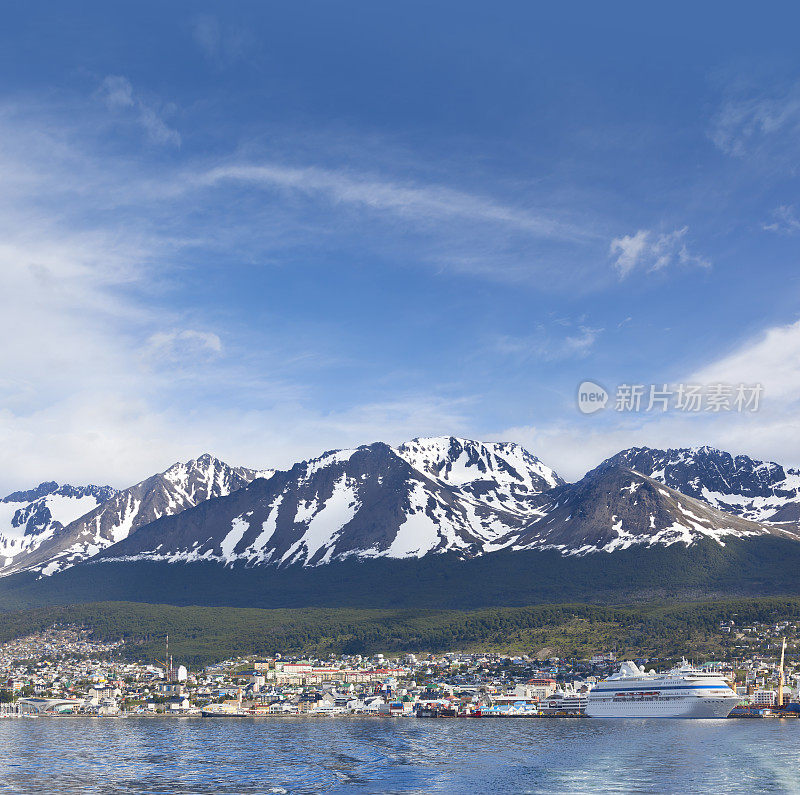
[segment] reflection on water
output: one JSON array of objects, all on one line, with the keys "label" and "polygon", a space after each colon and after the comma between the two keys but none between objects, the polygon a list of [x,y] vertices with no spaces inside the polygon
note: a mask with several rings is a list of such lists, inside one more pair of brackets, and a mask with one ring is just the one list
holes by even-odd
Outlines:
[{"label": "reflection on water", "polygon": [[800,721],[758,720],[686,721],[491,719],[482,720],[341,718],[209,719],[90,719],[64,718],[0,721],[0,793],[315,793],[319,792],[470,793],[490,790],[495,793],[670,792],[800,792]]}]

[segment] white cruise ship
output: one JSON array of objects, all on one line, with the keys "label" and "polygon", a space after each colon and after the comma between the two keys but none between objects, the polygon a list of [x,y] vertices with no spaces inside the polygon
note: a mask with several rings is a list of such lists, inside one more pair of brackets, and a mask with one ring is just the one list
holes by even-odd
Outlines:
[{"label": "white cruise ship", "polygon": [[696,669],[684,660],[682,665],[662,674],[641,669],[633,662],[624,662],[616,674],[600,682],[590,691],[585,713],[588,717],[639,718],[726,718],[740,699],[725,680],[721,674]]}]

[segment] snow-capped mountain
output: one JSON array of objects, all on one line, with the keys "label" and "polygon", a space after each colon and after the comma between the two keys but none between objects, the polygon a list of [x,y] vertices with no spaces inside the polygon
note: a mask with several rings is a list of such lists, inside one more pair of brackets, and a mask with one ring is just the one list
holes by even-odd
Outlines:
[{"label": "snow-capped mountain", "polygon": [[315,566],[349,558],[411,558],[450,551],[466,558],[499,550],[555,549],[567,555],[617,551],[635,545],[690,546],[701,538],[711,538],[724,546],[726,538],[774,535],[796,538],[796,534],[722,512],[626,467],[606,462],[577,483],[567,484],[528,452],[514,444],[487,444],[449,437],[415,440],[394,448],[382,443],[327,453],[245,488],[227,497],[151,524],[102,554],[104,560],[218,561],[226,564]]},{"label": "snow-capped mountain", "polygon": [[102,559],[131,560],[148,559],[178,561],[212,560],[229,563],[288,565],[296,563],[312,566],[348,558],[417,557],[451,550],[467,557],[495,549],[497,541],[524,527],[532,515],[532,501],[544,491],[564,482],[550,469],[517,445],[507,443],[487,444],[449,437],[415,440],[395,448],[380,442],[350,450],[330,452],[254,483],[224,499],[200,504],[195,508],[151,524],[104,552]]},{"label": "snow-capped mountain", "polygon": [[524,510],[530,497],[564,483],[556,473],[523,448],[513,443],[497,443],[489,444],[452,437],[418,438],[394,448],[395,452],[417,470],[457,488],[477,501],[516,512]]},{"label": "snow-capped mountain", "polygon": [[796,539],[800,538],[796,533],[721,512],[704,502],[685,495],[631,469],[606,464],[591,472],[577,483],[564,485],[551,490],[541,497],[536,518],[520,533],[511,534],[503,543],[513,550],[530,549],[556,549],[565,554],[583,555],[593,552],[612,552],[636,545],[647,546],[681,544],[687,547],[704,538],[710,538],[724,546],[726,538],[774,535]]},{"label": "snow-capped mountain", "polygon": [[51,481],[42,483],[34,489],[15,492],[0,500],[0,565],[9,565],[16,556],[34,551],[70,523],[114,497],[117,491],[109,486],[72,486]]},{"label": "snow-capped mountain", "polygon": [[109,499],[100,504],[95,503],[88,511],[82,511],[27,554],[18,556],[0,571],[3,575],[25,570],[34,570],[46,574],[51,574],[93,556],[107,547],[126,538],[140,528],[163,516],[176,514],[213,498],[226,496],[251,482],[255,477],[271,477],[271,470],[261,472],[239,467],[232,467],[207,453],[186,463],[176,463],[168,469],[124,490],[111,494]]},{"label": "snow-capped mountain", "polygon": [[797,504],[796,472],[710,449],[657,451],[641,448],[623,451],[570,485],[530,453],[513,443],[484,443],[452,437],[419,438],[395,447],[379,442],[348,450],[331,451],[282,471],[257,472],[228,466],[209,455],[173,467],[115,495],[85,515],[54,531],[38,547],[18,556],[0,574],[31,570],[49,575],[94,556],[96,561],[211,561],[226,565],[313,567],[346,559],[419,558],[448,551],[466,559],[501,550],[556,550],[566,555],[621,551],[629,547],[690,546],[707,538],[724,546],[729,538],[772,536],[800,540],[795,523],[770,524],[755,519],[787,517]]},{"label": "snow-capped mountain", "polygon": [[727,452],[707,447],[660,450],[643,447],[624,450],[605,462],[600,466],[621,466],[631,468],[689,496],[695,497],[722,511],[760,522],[800,522],[800,471],[785,468],[775,463],[755,460],[743,455],[733,456]]}]

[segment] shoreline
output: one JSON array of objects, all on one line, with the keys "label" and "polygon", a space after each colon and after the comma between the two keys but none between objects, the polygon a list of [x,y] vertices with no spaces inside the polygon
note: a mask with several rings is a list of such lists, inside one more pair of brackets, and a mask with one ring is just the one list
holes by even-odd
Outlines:
[{"label": "shoreline", "polygon": [[124,719],[165,720],[198,720],[216,722],[220,719],[245,721],[250,720],[261,721],[269,719],[280,720],[300,719],[305,720],[336,719],[378,720],[413,719],[428,721],[457,720],[467,718],[472,720],[478,718],[491,719],[492,722],[499,720],[517,721],[521,719],[613,721],[633,720],[638,721],[691,721],[760,720],[781,719],[800,720],[800,714],[795,712],[787,712],[782,714],[752,715],[730,715],[723,718],[643,718],[639,717],[623,718],[592,718],[584,714],[554,715],[502,715],[482,716],[474,715],[429,717],[412,714],[402,715],[332,714],[236,715],[224,715],[206,716],[199,714],[168,714],[122,713],[114,715],[80,714],[29,713],[0,715],[0,722],[7,719],[12,720],[49,719],[62,720],[66,719],[95,720]]}]

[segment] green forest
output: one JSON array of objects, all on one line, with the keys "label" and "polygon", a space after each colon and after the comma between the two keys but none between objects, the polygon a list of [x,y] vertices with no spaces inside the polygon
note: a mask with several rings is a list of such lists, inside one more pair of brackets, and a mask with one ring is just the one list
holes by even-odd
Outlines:
[{"label": "green forest", "polygon": [[755,539],[729,539],[723,547],[711,539],[696,542],[689,550],[679,544],[656,548],[633,547],[610,554],[564,556],[556,551],[501,551],[465,560],[446,554],[407,559],[350,560],[318,567],[224,566],[210,562],[172,564],[161,561],[91,563],[72,567],[48,578],[25,572],[0,579],[0,611],[103,601],[273,609],[337,607],[359,609],[474,610],[495,607],[522,607],[539,604],[593,603],[610,605],[733,598],[800,596],[800,543],[772,536]]},{"label": "green forest", "polygon": [[319,608],[275,609],[163,605],[128,602],[102,602],[37,608],[0,614],[0,642],[62,624],[87,627],[98,640],[125,640],[120,653],[130,659],[152,660],[161,657],[167,633],[175,659],[195,667],[238,656],[299,653],[316,655],[462,651],[497,651],[581,659],[598,652],[616,649],[619,655],[673,658],[687,653],[702,658],[731,656],[733,636],[721,633],[720,622],[734,619],[737,625],[800,619],[800,598],[745,598],[686,603],[611,606],[569,604],[454,610]]}]

